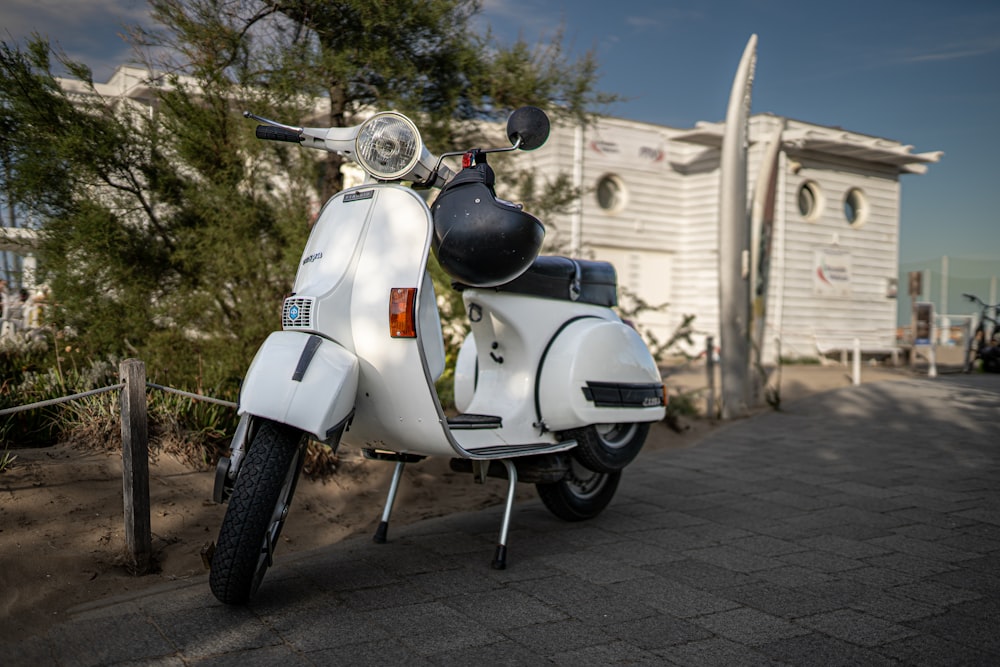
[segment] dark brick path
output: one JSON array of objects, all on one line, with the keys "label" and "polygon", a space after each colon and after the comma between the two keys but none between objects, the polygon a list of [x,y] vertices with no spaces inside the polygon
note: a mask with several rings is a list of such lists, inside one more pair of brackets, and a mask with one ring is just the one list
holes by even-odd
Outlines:
[{"label": "dark brick path", "polygon": [[556,521],[537,501],[517,506],[511,526],[509,570],[489,569],[500,508],[394,528],[387,546],[357,538],[319,551],[279,558],[252,608],[225,608],[214,601],[204,578],[89,607],[44,635],[0,648],[5,665],[100,665],[120,663],[168,665],[486,664],[815,665],[1000,665],[1000,376],[955,376],[849,387],[798,402],[785,410],[731,423],[692,449],[644,453],[626,472],[614,503],[595,521],[573,524]]}]

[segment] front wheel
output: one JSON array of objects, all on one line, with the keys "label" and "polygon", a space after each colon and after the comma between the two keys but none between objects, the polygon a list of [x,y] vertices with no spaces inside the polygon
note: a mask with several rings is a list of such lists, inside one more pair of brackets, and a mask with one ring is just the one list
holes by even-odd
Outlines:
[{"label": "front wheel", "polygon": [[567,521],[581,521],[595,517],[605,509],[612,499],[617,489],[622,472],[600,473],[587,469],[571,458],[570,469],[560,482],[536,484],[536,488],[543,503],[555,516]]},{"label": "front wheel", "polygon": [[289,508],[303,460],[304,441],[302,432],[289,426],[265,420],[260,425],[250,445],[233,489],[211,562],[210,587],[217,600],[227,604],[246,604],[256,592],[272,560],[274,550]]},{"label": "front wheel", "polygon": [[615,423],[592,425],[559,433],[561,439],[574,439],[579,444],[570,451],[574,458],[591,471],[603,473],[612,473],[620,471],[636,457],[642,448],[649,432],[650,425],[647,421],[637,423]]}]

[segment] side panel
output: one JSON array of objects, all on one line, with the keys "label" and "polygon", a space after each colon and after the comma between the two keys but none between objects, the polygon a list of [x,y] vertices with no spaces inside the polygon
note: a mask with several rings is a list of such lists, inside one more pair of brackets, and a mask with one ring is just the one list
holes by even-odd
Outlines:
[{"label": "side panel", "polygon": [[354,355],[328,339],[299,332],[279,331],[271,333],[255,356],[247,373],[240,397],[239,414],[247,413],[294,426],[324,441],[328,436],[328,432],[347,418],[353,409],[358,385],[359,369],[358,360]]},{"label": "side panel", "polygon": [[419,338],[427,362],[429,375],[432,379],[437,380],[443,372],[446,364],[444,344],[439,312],[432,278],[429,272],[425,272],[418,292],[419,304],[418,302],[419,320],[418,324]]},{"label": "side panel", "polygon": [[[591,424],[658,421],[666,413],[662,401],[662,381],[656,364],[638,333],[629,326],[619,322],[589,318],[574,322],[561,332],[553,342],[546,356],[539,383],[539,398],[542,418],[549,429],[557,431]],[[606,400],[609,393],[622,395],[622,402]]]},{"label": "side panel", "polygon": [[470,332],[462,343],[456,361],[454,381],[454,398],[457,410],[461,413],[467,412],[474,396],[476,385],[477,363],[477,353],[474,333]]}]

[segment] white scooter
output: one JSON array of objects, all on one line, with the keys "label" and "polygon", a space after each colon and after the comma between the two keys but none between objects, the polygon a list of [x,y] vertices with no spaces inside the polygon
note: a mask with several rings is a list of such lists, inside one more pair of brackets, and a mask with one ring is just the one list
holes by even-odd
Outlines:
[{"label": "white scooter", "polygon": [[[405,464],[430,456],[451,456],[453,469],[508,478],[508,491],[493,568],[505,568],[507,535],[517,480],[533,482],[545,506],[563,520],[585,520],[603,511],[616,491],[622,469],[639,453],[651,423],[664,417],[666,398],[658,368],[640,336],[613,312],[618,287],[611,264],[538,255],[545,228],[518,206],[496,199],[486,153],[537,149],[548,137],[549,121],[541,110],[529,106],[512,113],[506,128],[511,147],[432,156],[423,145],[416,124],[399,113],[383,112],[351,128],[299,128],[244,114],[260,122],[256,136],[339,153],[357,162],[369,177],[365,184],[337,193],[325,205],[304,249],[293,289],[281,312],[282,330],[271,333],[257,353],[245,377],[239,401],[240,420],[228,458],[219,461],[214,500],[229,504],[211,560],[210,589],[223,603],[244,604],[255,594],[269,565],[292,498],[307,439],[359,447],[368,458],[395,462],[396,466],[375,540],[385,542],[391,510]],[[431,249],[462,293],[471,331],[459,351],[455,376],[456,415],[447,415],[437,396],[434,382],[444,370],[445,354],[435,292],[426,266]],[[463,168],[456,176],[442,159],[463,155]],[[431,209],[417,190],[441,187]]]}]

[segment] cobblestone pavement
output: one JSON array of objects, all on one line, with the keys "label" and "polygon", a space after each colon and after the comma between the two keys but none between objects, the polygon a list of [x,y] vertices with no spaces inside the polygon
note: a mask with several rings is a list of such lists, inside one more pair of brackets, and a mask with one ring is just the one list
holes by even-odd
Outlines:
[{"label": "cobblestone pavement", "polygon": [[500,508],[427,521],[391,531],[388,545],[357,538],[328,548],[278,559],[253,606],[232,609],[215,602],[204,578],[88,606],[44,635],[0,647],[5,665],[100,665],[121,663],[167,665],[487,664],[820,665],[1000,665],[1000,428],[1000,376],[958,375],[847,387],[721,427],[695,448],[644,453],[626,472],[614,502],[598,519],[570,524],[553,518],[538,501],[517,505],[512,523],[508,570],[489,569]]}]

